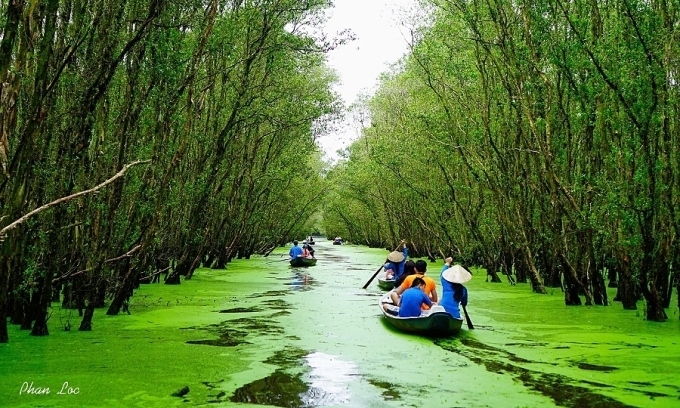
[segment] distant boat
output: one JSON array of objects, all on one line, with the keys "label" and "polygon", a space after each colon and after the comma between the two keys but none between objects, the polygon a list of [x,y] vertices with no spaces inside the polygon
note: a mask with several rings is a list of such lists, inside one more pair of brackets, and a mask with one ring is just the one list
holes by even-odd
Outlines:
[{"label": "distant boat", "polygon": [[445,311],[443,307],[439,305],[434,306],[431,310],[425,312],[419,317],[398,317],[385,312],[382,306],[385,303],[392,303],[389,292],[379,300],[378,305],[388,323],[396,329],[403,332],[427,336],[440,337],[450,336],[459,332],[462,325],[463,319],[457,319]]},{"label": "distant boat", "polygon": [[335,238],[333,241],[333,245],[341,245],[342,243],[342,239],[338,238]]},{"label": "distant boat", "polygon": [[313,258],[296,257],[290,260],[290,265],[295,267],[304,266],[312,266],[316,265],[317,259]]}]

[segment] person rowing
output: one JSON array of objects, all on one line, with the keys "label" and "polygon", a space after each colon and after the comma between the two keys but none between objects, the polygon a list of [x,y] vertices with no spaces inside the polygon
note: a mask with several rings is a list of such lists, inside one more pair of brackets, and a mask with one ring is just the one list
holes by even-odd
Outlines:
[{"label": "person rowing", "polygon": [[452,258],[450,257],[445,259],[445,264],[442,270],[441,276],[442,292],[442,298],[440,304],[450,314],[455,318],[461,319],[460,310],[460,304],[464,307],[468,305],[468,292],[463,283],[467,282],[472,279],[472,275],[460,265],[456,265],[450,266],[452,262]]},{"label": "person rowing", "polygon": [[388,254],[387,261],[384,266],[386,274],[385,279],[395,279],[395,286],[400,285],[405,277],[404,268],[405,263],[408,257],[409,251],[406,242],[403,238],[400,244],[403,247],[401,252],[396,250]]}]

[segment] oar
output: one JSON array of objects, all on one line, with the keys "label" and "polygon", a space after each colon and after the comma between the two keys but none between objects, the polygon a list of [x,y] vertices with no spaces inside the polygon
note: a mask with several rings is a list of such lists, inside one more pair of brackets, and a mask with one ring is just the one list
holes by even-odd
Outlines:
[{"label": "oar", "polygon": [[375,278],[379,272],[383,269],[384,265],[383,263],[378,269],[372,276],[365,284],[362,288],[362,289],[366,289]]},{"label": "oar", "polygon": [[474,329],[474,327],[469,316],[465,306],[461,305],[464,312],[465,317],[467,325],[469,329]]},{"label": "oar", "polygon": [[[362,288],[362,289],[366,289],[375,278],[379,272],[383,269],[384,265],[388,260],[387,258],[386,260],[371,277],[365,284]],[[393,252],[400,248],[403,243],[401,243],[391,252]]]}]

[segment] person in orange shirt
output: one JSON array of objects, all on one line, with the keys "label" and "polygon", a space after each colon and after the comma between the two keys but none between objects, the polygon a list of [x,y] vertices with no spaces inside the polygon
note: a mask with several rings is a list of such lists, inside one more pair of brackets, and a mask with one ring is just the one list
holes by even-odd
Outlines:
[{"label": "person in orange shirt", "polygon": [[[414,279],[419,278],[423,279],[425,283],[424,291],[431,301],[435,303],[438,301],[438,296],[436,290],[436,284],[434,280],[425,276],[427,267],[427,263],[422,260],[415,261],[415,274],[406,277],[401,285],[395,291],[391,292],[390,297],[392,300],[394,305],[399,306],[400,304],[400,299],[403,292],[411,287]],[[429,306],[423,304],[423,310],[429,309]]]}]

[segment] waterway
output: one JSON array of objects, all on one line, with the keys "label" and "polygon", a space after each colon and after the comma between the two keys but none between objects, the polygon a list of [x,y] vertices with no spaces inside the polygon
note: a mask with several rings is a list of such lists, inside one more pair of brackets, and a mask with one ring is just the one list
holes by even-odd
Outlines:
[{"label": "waterway", "polygon": [[[92,332],[78,332],[78,311],[64,310],[54,304],[48,337],[32,337],[14,325],[10,329],[10,344],[0,344],[0,406],[50,407],[86,406],[111,407],[226,406],[310,407],[610,407],[680,407],[680,323],[677,306],[668,310],[670,321],[659,323],[644,321],[642,301],[638,311],[624,311],[619,303],[606,307],[565,307],[560,289],[549,290],[549,295],[532,294],[528,285],[491,284],[479,270],[467,286],[470,292],[468,311],[475,326],[450,339],[430,339],[396,332],[385,323],[376,304],[382,292],[374,281],[366,290],[360,289],[384,259],[386,251],[351,245],[335,246],[320,238],[315,246],[318,264],[308,268],[290,268],[283,247],[268,257],[233,261],[226,270],[199,269],[192,279],[177,286],[159,284],[143,285],[132,298],[129,315],[105,316],[105,308],[96,312]],[[429,264],[428,273],[437,280],[442,261]],[[171,395],[186,386],[189,392],[180,397]],[[69,323],[75,329],[63,331]]]}]

